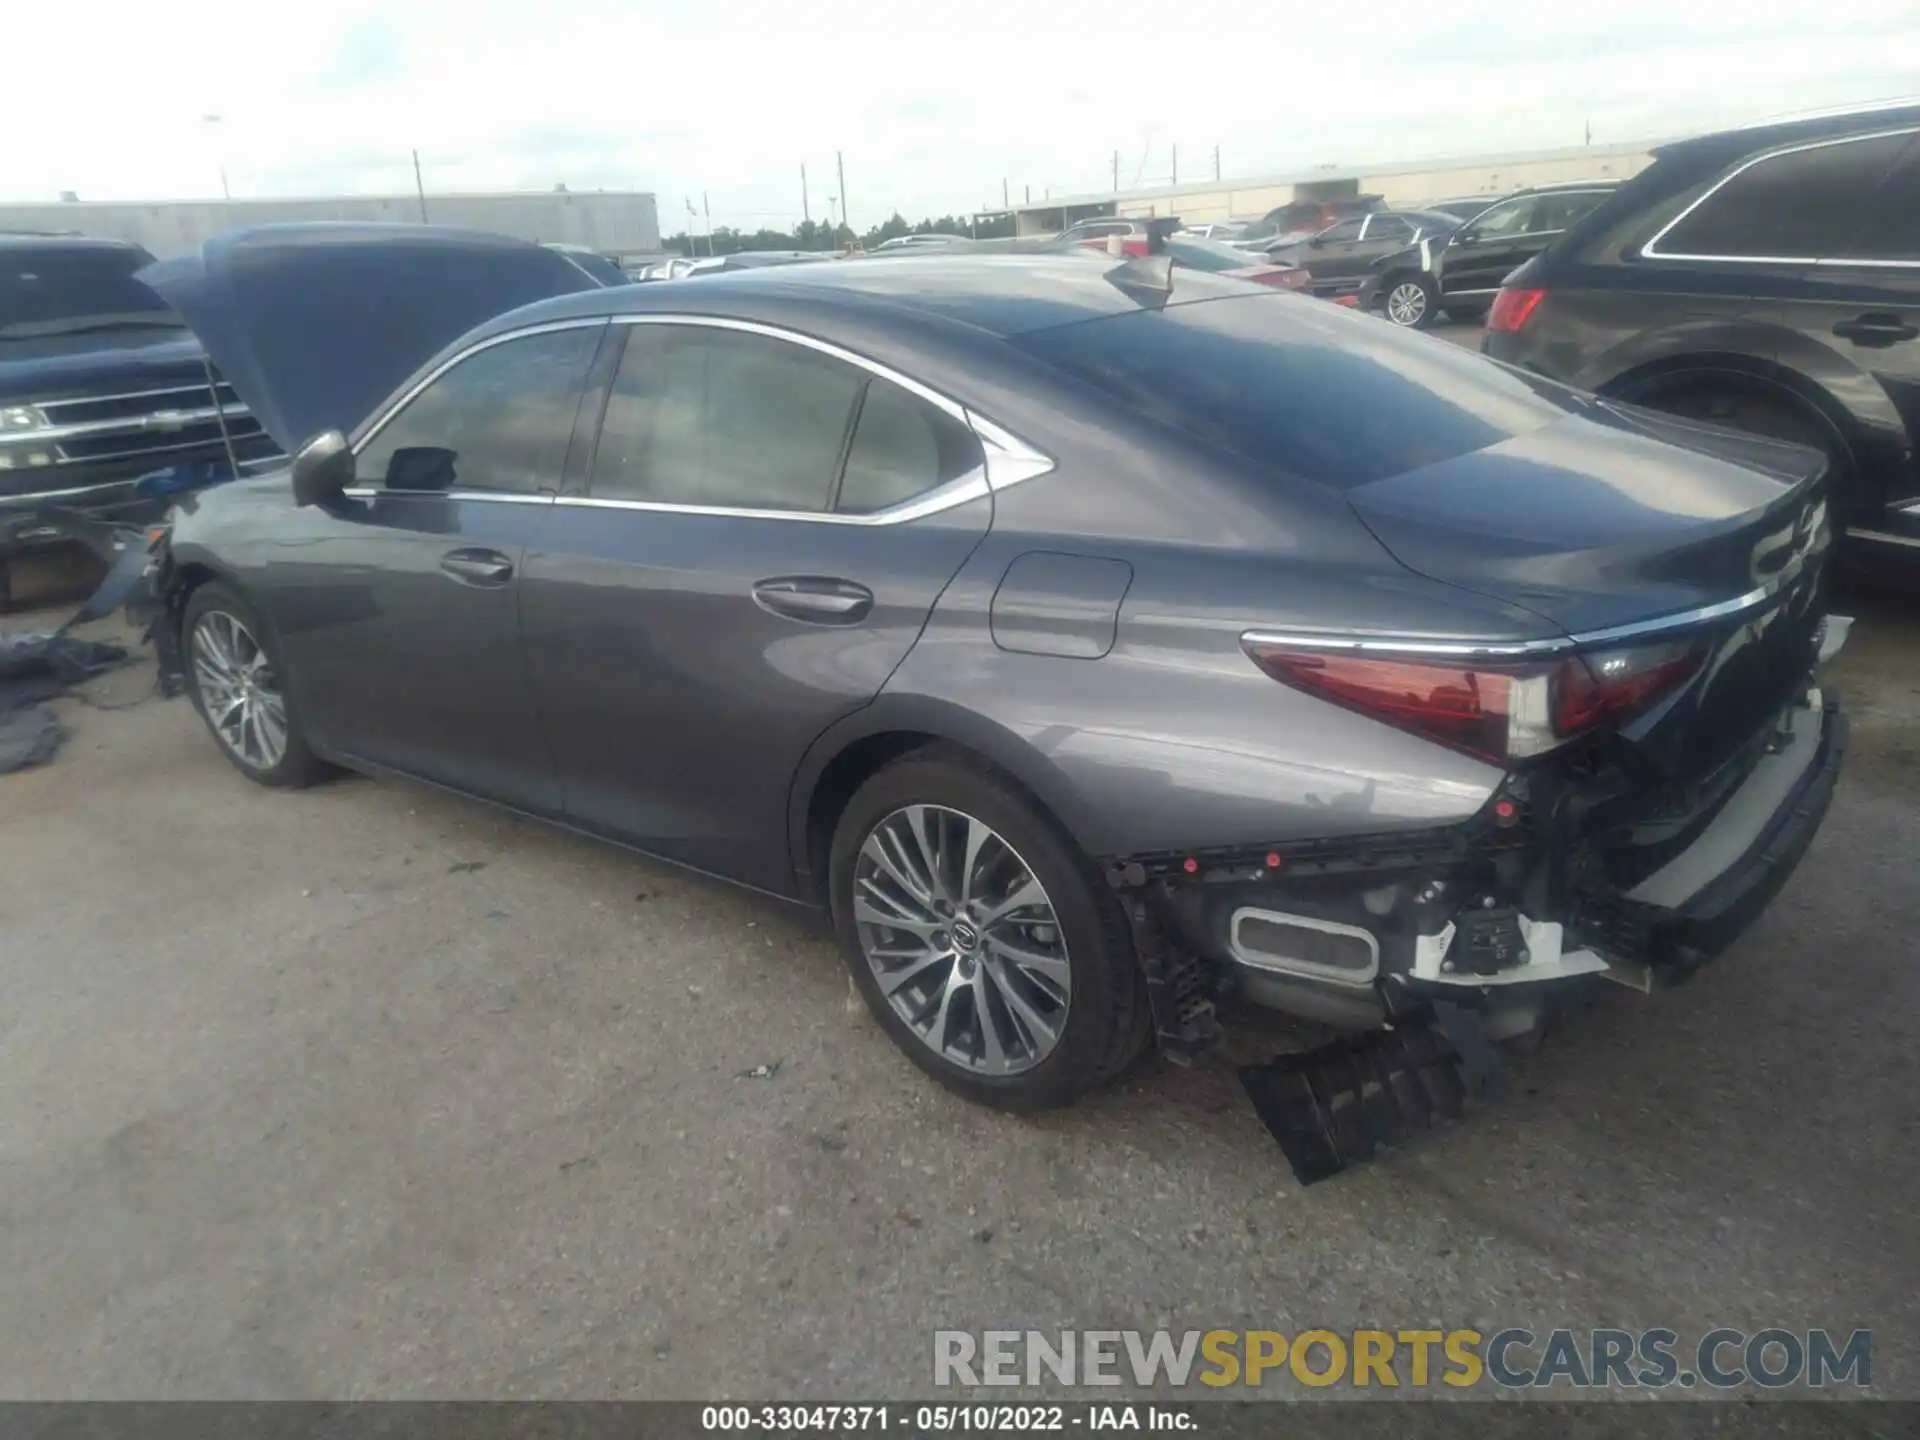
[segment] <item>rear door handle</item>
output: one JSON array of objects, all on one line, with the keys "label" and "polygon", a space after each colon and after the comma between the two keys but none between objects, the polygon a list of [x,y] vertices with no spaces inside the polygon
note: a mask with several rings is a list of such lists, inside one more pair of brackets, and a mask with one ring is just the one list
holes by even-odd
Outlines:
[{"label": "rear door handle", "polygon": [[1835,324],[1833,333],[1858,345],[1871,348],[1883,347],[1920,338],[1920,328],[1905,322],[1895,313],[1877,312],[1863,315]]},{"label": "rear door handle", "polygon": [[754,601],[767,612],[787,618],[818,624],[855,624],[871,612],[874,596],[866,587],[847,580],[825,577],[798,576],[769,578],[756,583],[753,588]]},{"label": "rear door handle", "polygon": [[448,552],[441,558],[440,567],[450,577],[462,583],[483,587],[492,587],[507,584],[513,576],[513,564],[508,556],[490,549],[461,549]]}]

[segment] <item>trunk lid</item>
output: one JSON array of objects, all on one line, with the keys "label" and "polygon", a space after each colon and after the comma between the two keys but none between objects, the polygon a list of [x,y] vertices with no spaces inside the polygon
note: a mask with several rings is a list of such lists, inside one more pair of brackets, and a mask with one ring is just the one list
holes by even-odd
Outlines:
[{"label": "trunk lid", "polygon": [[1606,403],[1493,446],[1347,492],[1356,512],[1400,562],[1428,577],[1525,607],[1592,651],[1626,647],[1680,633],[1697,633],[1708,654],[1693,680],[1624,727],[1622,738],[1669,777],[1697,777],[1722,767],[1799,692],[1813,661],[1831,533],[1826,504],[1825,456],[1806,448]]}]

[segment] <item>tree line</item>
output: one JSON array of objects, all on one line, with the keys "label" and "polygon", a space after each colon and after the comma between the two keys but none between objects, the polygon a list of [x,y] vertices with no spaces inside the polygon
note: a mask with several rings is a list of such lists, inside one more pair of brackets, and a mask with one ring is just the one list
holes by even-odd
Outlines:
[{"label": "tree line", "polygon": [[978,217],[947,215],[910,224],[897,210],[886,221],[859,234],[844,224],[836,225],[808,220],[800,222],[790,233],[764,228],[747,232],[724,226],[716,227],[710,234],[682,232],[666,237],[662,245],[666,251],[687,256],[774,250],[843,250],[857,239],[870,251],[886,240],[909,235],[942,234],[982,239],[1010,237],[1014,234],[1014,217],[1009,213]]}]

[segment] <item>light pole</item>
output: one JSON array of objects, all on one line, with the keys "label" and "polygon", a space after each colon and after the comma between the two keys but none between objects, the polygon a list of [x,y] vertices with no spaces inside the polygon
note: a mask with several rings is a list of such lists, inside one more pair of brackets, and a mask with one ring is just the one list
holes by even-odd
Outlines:
[{"label": "light pole", "polygon": [[[223,157],[219,157],[220,147],[218,132],[214,131],[214,143],[219,163],[223,199],[230,202],[231,196],[228,179]],[[201,116],[203,125],[214,127],[220,125],[222,119],[221,115],[209,113]]]}]

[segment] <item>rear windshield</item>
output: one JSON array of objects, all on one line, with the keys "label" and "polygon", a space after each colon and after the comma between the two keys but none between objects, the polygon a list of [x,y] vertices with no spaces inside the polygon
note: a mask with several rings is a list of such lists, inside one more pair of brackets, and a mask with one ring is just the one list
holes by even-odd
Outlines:
[{"label": "rear windshield", "polygon": [[179,324],[153,291],[133,279],[134,272],[153,262],[148,252],[132,247],[94,247],[26,244],[0,246],[0,339],[16,339],[131,326]]},{"label": "rear windshield", "polygon": [[1352,488],[1461,456],[1548,425],[1582,404],[1574,393],[1552,382],[1521,374],[1440,340],[1405,331],[1304,296],[1276,292],[1142,310],[1012,337],[1013,343],[1196,441],[1335,488]]}]

